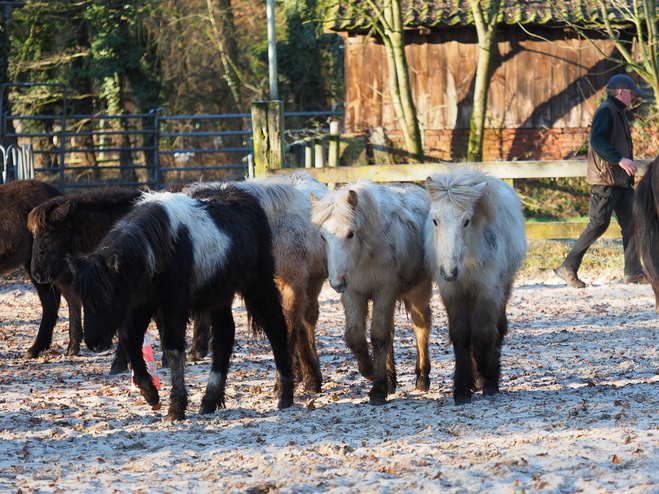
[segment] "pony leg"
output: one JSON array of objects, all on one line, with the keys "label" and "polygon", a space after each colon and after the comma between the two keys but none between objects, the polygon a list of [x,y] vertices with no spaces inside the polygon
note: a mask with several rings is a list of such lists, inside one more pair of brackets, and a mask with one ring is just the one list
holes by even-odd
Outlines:
[{"label": "pony leg", "polygon": [[448,298],[443,302],[447,311],[449,331],[449,337],[453,345],[455,358],[454,389],[454,399],[455,405],[463,405],[471,402],[471,396],[475,381],[474,368],[471,353],[471,334],[469,306],[465,300]]},{"label": "pony leg", "polygon": [[211,328],[210,330],[211,321],[208,315],[203,313],[196,314],[193,320],[193,331],[192,346],[189,355],[189,360],[194,361],[204,359],[208,352]]},{"label": "pony leg", "polygon": [[292,357],[298,357],[293,359],[299,366],[305,381],[305,390],[310,393],[317,393],[321,391],[322,375],[317,354],[313,352],[306,327],[304,323],[304,311],[307,305],[306,290],[305,286],[282,285],[283,309],[287,320],[289,332],[289,351]]},{"label": "pony leg", "polygon": [[498,393],[501,370],[500,359],[503,336],[507,330],[507,320],[505,312],[505,305],[492,300],[479,298],[474,304],[475,310],[471,345],[473,358],[478,372],[482,379],[483,396],[490,396]]},{"label": "pony leg", "polygon": [[316,360],[319,361],[316,345],[315,334],[315,329],[319,316],[319,306],[318,299],[324,283],[324,278],[316,278],[309,281],[307,288],[307,304],[304,313],[305,325],[306,325],[309,342]]},{"label": "pony leg", "polygon": [[[167,421],[183,421],[188,403],[188,397],[184,378],[185,356],[185,336],[189,310],[179,310],[179,307],[172,307],[173,310],[159,310],[155,317],[160,333],[162,348],[168,364],[171,379],[170,402]],[[184,303],[180,307],[188,306]]]},{"label": "pony leg", "polygon": [[200,411],[201,414],[207,414],[214,413],[216,409],[225,407],[225,388],[231,355],[235,340],[235,325],[230,305],[214,311],[210,315],[210,328],[213,334],[211,342],[212,360],[211,371],[205,394],[202,400]]},{"label": "pony leg", "polygon": [[[390,355],[393,360],[393,319],[396,301],[396,297],[391,292],[377,294],[373,300],[373,311],[371,327],[371,341],[373,348],[373,387],[369,393],[371,405],[385,405],[386,397],[392,385],[395,391],[395,368],[390,370],[387,364]],[[394,383],[390,382],[393,377]],[[393,376],[390,375],[393,370]]]},{"label": "pony leg", "polygon": [[407,301],[415,334],[417,346],[417,356],[415,370],[417,378],[416,381],[416,389],[422,391],[428,391],[430,386],[430,381],[429,377],[431,366],[429,355],[429,338],[431,330],[431,316],[430,301],[432,294],[432,286],[429,280],[414,288],[407,297]]},{"label": "pony leg", "polygon": [[80,350],[80,346],[83,339],[82,314],[82,305],[80,300],[72,290],[68,290],[63,294],[67,302],[69,309],[69,342],[67,350],[67,355],[72,356],[78,355]]},{"label": "pony leg", "polygon": [[144,338],[144,334],[148,327],[151,318],[149,313],[144,310],[136,309],[130,316],[126,327],[120,329],[120,341],[123,345],[134,374],[133,378],[134,382],[149,405],[155,407],[160,402],[158,391],[154,386],[152,376],[148,373],[143,356],[142,347]]},{"label": "pony leg", "polygon": [[124,342],[120,339],[119,339],[115,353],[115,357],[111,365],[111,368],[108,375],[115,375],[123,373],[128,371],[128,354]]},{"label": "pony leg", "polygon": [[390,343],[388,347],[387,356],[386,369],[387,367],[387,394],[394,394],[396,390],[397,384],[397,377],[395,365],[394,352],[394,338],[395,330],[393,318],[393,314],[390,327]]},{"label": "pony leg", "polygon": [[290,359],[287,346],[287,328],[280,301],[280,294],[271,278],[266,275],[258,277],[259,281],[242,295],[247,309],[257,326],[263,329],[272,347],[274,359],[278,374],[278,380],[276,388],[279,410],[289,407],[293,404],[294,386],[294,380],[290,365]]},{"label": "pony leg", "polygon": [[342,297],[346,321],[346,327],[345,331],[346,343],[357,360],[359,373],[368,380],[373,381],[373,363],[370,356],[366,336],[366,318],[368,314],[368,299],[348,290]]},{"label": "pony leg", "polygon": [[60,293],[57,288],[49,284],[41,284],[36,282],[30,273],[29,266],[25,269],[29,276],[31,281],[36,290],[42,306],[42,318],[35,341],[25,354],[25,358],[35,358],[43,351],[47,349],[51,346],[54,327],[58,317],[58,312],[60,304]]}]

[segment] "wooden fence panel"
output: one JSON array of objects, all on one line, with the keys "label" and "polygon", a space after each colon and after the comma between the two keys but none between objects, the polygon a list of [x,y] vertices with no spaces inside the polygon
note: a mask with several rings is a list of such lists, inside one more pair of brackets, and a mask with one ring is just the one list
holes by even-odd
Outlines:
[{"label": "wooden fence panel", "polygon": [[[429,175],[445,171],[452,165],[448,164],[403,164],[399,165],[382,165],[307,169],[306,171],[323,183],[338,183],[355,182],[360,179],[378,182],[424,182]],[[562,160],[560,161],[526,161],[479,163],[463,163],[459,166],[473,165],[477,166],[491,175],[503,179],[582,177],[586,176],[586,160]],[[557,239],[578,237],[586,226],[585,222],[551,222],[547,223],[527,223],[526,227],[527,237],[532,239],[549,238]],[[619,225],[613,219],[603,238],[620,238],[621,234]],[[276,170],[266,170],[264,176],[270,176],[280,174],[292,173],[299,170],[294,168]],[[635,160],[639,166],[637,177],[642,176],[651,160]]]}]

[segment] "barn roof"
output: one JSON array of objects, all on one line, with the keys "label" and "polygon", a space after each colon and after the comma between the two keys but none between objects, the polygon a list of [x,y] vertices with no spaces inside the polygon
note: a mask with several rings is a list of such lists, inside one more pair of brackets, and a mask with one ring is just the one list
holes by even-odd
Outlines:
[{"label": "barn roof", "polygon": [[[565,25],[566,21],[582,25],[595,24],[601,22],[601,13],[597,5],[597,0],[504,0],[499,17],[499,24],[522,24]],[[401,0],[404,26],[408,28],[426,27],[431,28],[467,25],[473,24],[473,17],[468,0]],[[324,21],[326,30],[341,31],[361,30],[368,29],[370,25],[369,16],[364,13],[366,0],[327,0]],[[631,18],[632,0],[608,0],[608,4],[612,22],[625,22]],[[625,5],[629,5],[629,9],[612,7],[614,5]]]}]

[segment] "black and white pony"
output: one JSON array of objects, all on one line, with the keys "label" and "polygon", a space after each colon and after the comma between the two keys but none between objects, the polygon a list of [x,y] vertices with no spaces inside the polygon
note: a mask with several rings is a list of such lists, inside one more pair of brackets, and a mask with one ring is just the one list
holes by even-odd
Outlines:
[{"label": "black and white pony", "polygon": [[462,167],[445,174],[433,175],[427,178],[426,187],[430,200],[430,214],[426,223],[426,257],[433,272],[444,305],[447,311],[449,336],[453,344],[455,357],[454,400],[456,405],[469,403],[479,380],[485,397],[498,393],[501,368],[500,359],[503,340],[508,328],[506,307],[517,271],[525,258],[526,238],[523,214],[520,201],[515,191],[506,182],[469,167]]},{"label": "black and white pony", "polygon": [[278,407],[285,408],[293,403],[293,381],[287,349],[286,326],[278,291],[275,285],[271,235],[266,216],[257,199],[239,190],[230,189],[221,194],[214,194],[211,200],[197,200],[183,194],[165,193],[146,193],[130,212],[118,222],[94,252],[85,257],[69,258],[73,276],[73,287],[84,303],[85,342],[92,351],[101,352],[109,348],[116,330],[126,348],[134,373],[134,380],[149,405],[156,406],[159,402],[158,393],[146,369],[142,354],[142,339],[150,321],[154,319],[160,330],[162,348],[168,358],[172,383],[168,420],[183,420],[188,401],[184,380],[185,342],[186,325],[191,315],[206,314],[211,324],[213,358],[210,377],[200,412],[211,413],[224,405],[227,374],[235,336],[235,325],[230,307],[236,294],[242,296],[254,327],[263,329],[271,344],[278,373]]},{"label": "black and white pony", "polygon": [[[322,375],[315,343],[315,328],[319,313],[318,297],[327,276],[327,262],[324,244],[311,221],[310,190],[321,197],[328,192],[328,188],[305,173],[297,172],[290,177],[276,177],[236,182],[195,183],[180,190],[193,197],[213,195],[216,191],[221,193],[228,188],[237,188],[257,198],[266,213],[273,237],[273,253],[275,265],[275,281],[281,293],[284,313],[287,321],[289,350],[296,382],[304,379],[306,390],[311,393],[321,392]],[[196,325],[194,346],[203,347],[201,325]]]}]

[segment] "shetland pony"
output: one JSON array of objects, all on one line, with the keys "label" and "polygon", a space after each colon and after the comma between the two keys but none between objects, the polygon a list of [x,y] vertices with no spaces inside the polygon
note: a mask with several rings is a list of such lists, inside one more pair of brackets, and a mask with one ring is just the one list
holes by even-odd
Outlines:
[{"label": "shetland pony", "polygon": [[431,200],[430,213],[426,223],[426,254],[448,316],[449,336],[453,344],[455,357],[454,400],[456,405],[469,403],[477,380],[481,381],[484,396],[494,395],[499,392],[501,346],[508,327],[506,308],[516,273],[525,257],[526,241],[524,222],[520,200],[514,190],[504,182],[471,168],[458,168],[450,173],[434,175],[427,178],[425,186]]},{"label": "shetland pony", "polygon": [[[297,383],[304,378],[306,391],[313,393],[321,392],[322,374],[315,344],[315,327],[319,314],[318,297],[328,273],[324,244],[311,222],[311,205],[308,192],[312,190],[321,196],[328,191],[325,186],[308,175],[295,173],[291,180],[276,178],[219,183],[198,183],[182,189],[182,192],[194,198],[211,197],[216,193],[232,188],[241,190],[257,198],[264,209],[272,232],[275,267],[275,280],[281,294],[284,313],[287,321],[289,351]],[[200,339],[204,337],[202,331],[196,331],[194,345],[201,347]],[[292,184],[304,189],[307,193],[297,189]]]},{"label": "shetland pony", "polygon": [[659,173],[658,156],[648,167],[644,175],[636,187],[633,211],[637,249],[642,260],[647,275],[655,295],[655,309],[659,313]]},{"label": "shetland pony", "polygon": [[[396,374],[393,351],[394,313],[397,302],[402,300],[411,316],[417,341],[416,386],[418,390],[428,390],[430,367],[428,342],[431,325],[430,299],[431,295],[431,275],[424,261],[424,225],[429,209],[427,195],[417,186],[381,185],[365,182],[359,182],[328,193],[323,199],[312,198],[313,209],[312,222],[317,225],[324,240],[328,259],[329,283],[341,296],[346,318],[345,336],[347,344],[357,359],[359,372],[374,383],[369,395],[371,405],[385,405],[387,394],[394,393],[396,386]],[[370,337],[373,349],[373,361],[370,356],[365,334],[370,299],[373,303]]]},{"label": "shetland pony", "polygon": [[[66,260],[67,255],[79,256],[93,251],[118,220],[128,213],[141,195],[139,191],[130,189],[109,188],[101,190],[54,198],[41,204],[30,212],[27,219],[27,225],[33,236],[33,245],[31,262],[34,278],[40,283],[51,283],[61,291],[69,303],[69,313],[71,329],[71,340],[69,347],[74,348],[77,355],[83,336],[81,313],[81,302],[71,287],[72,275]],[[110,370],[111,375],[127,371],[128,365],[127,356],[122,344],[120,344]],[[48,343],[52,335],[52,329],[48,335]]]},{"label": "shetland pony", "polygon": [[[54,186],[37,180],[19,180],[0,185],[0,273],[8,273],[22,266],[36,290],[42,306],[42,318],[35,342],[27,351],[26,358],[34,358],[50,346],[54,327],[57,320],[61,294],[61,286],[41,284],[39,278],[34,276],[32,262],[33,240],[27,225],[28,215],[33,208],[54,197],[61,196],[61,192]],[[69,293],[63,292],[69,305],[70,313],[69,331],[70,339],[67,355],[77,355],[79,351],[80,332],[79,317],[76,321],[76,301],[70,298]],[[80,314],[78,306],[77,314]]]},{"label": "shetland pony", "polygon": [[185,195],[166,192],[145,194],[128,214],[117,223],[92,254],[68,259],[73,275],[73,287],[84,303],[85,342],[92,351],[102,352],[111,346],[113,336],[118,330],[134,372],[134,380],[147,402],[154,407],[159,403],[158,393],[147,371],[142,352],[143,334],[153,318],[160,329],[162,347],[168,358],[172,382],[168,420],[183,420],[188,401],[184,380],[185,331],[189,316],[205,312],[211,323],[213,360],[208,385],[200,409],[203,414],[212,413],[225,402],[225,386],[235,335],[231,306],[236,293],[242,296],[254,327],[263,329],[271,344],[278,373],[278,407],[285,408],[293,403],[293,380],[287,351],[286,324],[274,278],[271,234],[264,211],[255,198],[238,190],[229,189],[207,201],[198,201]]}]

